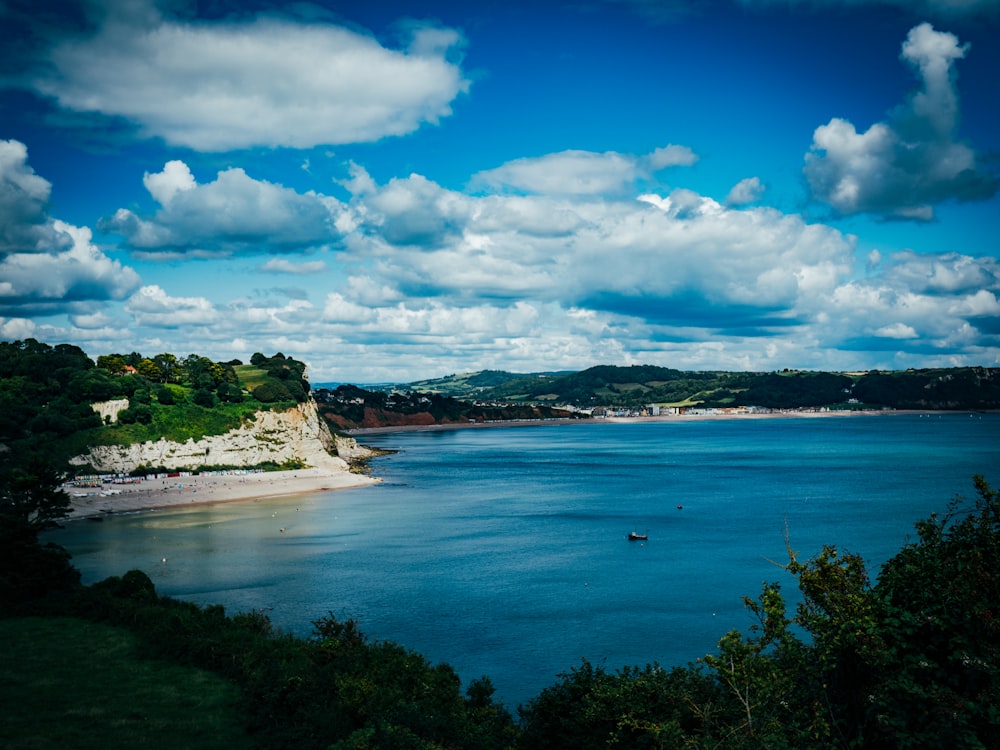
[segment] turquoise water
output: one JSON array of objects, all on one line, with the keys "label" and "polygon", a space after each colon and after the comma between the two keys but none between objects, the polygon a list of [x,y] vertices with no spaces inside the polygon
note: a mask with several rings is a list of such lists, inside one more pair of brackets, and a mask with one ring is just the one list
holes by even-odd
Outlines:
[{"label": "turquoise water", "polygon": [[[787,559],[785,533],[802,560],[816,554],[824,542],[864,556],[874,570],[911,537],[914,522],[945,506],[957,494],[971,495],[973,473],[1000,486],[1000,415],[967,414],[564,425],[388,434],[364,437],[363,442],[399,451],[373,463],[384,484],[368,488],[117,517],[100,524],[77,522],[56,533],[89,583],[137,567],[149,573],[161,593],[205,604],[221,603],[231,612],[263,608],[279,627],[308,636],[312,621],[329,611],[341,618],[355,617],[371,638],[392,640],[456,668],[465,681],[488,674],[511,708],[533,696],[584,657],[609,668],[658,661],[663,665],[684,664],[712,650],[724,631],[751,625],[739,597],[757,594],[763,581],[781,580],[792,599],[794,584],[776,564]],[[645,544],[625,540],[632,529],[650,535]]]}]

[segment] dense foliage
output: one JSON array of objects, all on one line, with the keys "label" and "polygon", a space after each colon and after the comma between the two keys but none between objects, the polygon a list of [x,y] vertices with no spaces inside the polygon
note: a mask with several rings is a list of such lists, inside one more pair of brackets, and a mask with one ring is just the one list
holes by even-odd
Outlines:
[{"label": "dense foliage", "polygon": [[118,392],[105,373],[96,370],[92,361],[78,347],[67,345],[51,346],[29,339],[22,342],[0,342],[0,443],[8,446],[16,443],[30,448],[41,449],[53,441],[75,432],[101,425],[100,421],[87,402],[115,396]]},{"label": "dense foliage", "polygon": [[304,363],[287,357],[280,353],[268,358],[258,352],[251,357],[251,365],[268,375],[260,384],[253,388],[252,392],[255,398],[264,403],[269,403],[291,399],[300,402],[307,400],[311,385],[306,378],[306,367]]},{"label": "dense foliage", "polygon": [[525,376],[493,370],[380,389],[390,393],[394,390],[435,392],[456,397],[534,403],[572,404],[581,407],[597,406],[640,407],[649,404],[710,407],[755,406],[771,408],[805,407],[923,409],[1000,409],[1000,368],[973,367],[915,370],[896,372],[835,373],[792,371],[763,373],[702,371],[694,372],[645,365],[628,367],[598,366],[575,373],[539,373]]},{"label": "dense foliage", "polygon": [[343,385],[333,389],[319,388],[313,394],[321,414],[337,429],[392,426],[442,424],[459,424],[522,420],[536,420],[573,417],[569,412],[546,406],[499,404],[464,401],[434,393],[390,393],[371,391],[350,385]]},{"label": "dense foliage", "polygon": [[90,586],[25,605],[10,614],[53,614],[83,618],[130,630],[138,636],[141,655],[219,673],[239,686],[246,726],[257,747],[311,750],[367,748],[510,748],[516,729],[509,713],[492,699],[493,688],[487,679],[473,682],[463,694],[458,676],[448,665],[433,665],[419,655],[391,642],[370,642],[352,620],[340,621],[330,614],[317,620],[311,638],[297,638],[274,630],[267,617],[258,611],[228,616],[221,607],[202,607],[159,596],[148,576],[137,569]]},{"label": "dense foliage", "polygon": [[[0,444],[6,445],[21,464],[31,455],[43,456],[61,469],[70,456],[83,454],[90,445],[125,445],[162,438],[179,442],[224,433],[239,426],[261,409],[289,407],[308,398],[309,384],[305,377],[305,364],[278,353],[270,358],[258,353],[252,356],[255,364],[243,365],[237,360],[219,363],[194,353],[182,359],[168,352],[149,357],[136,352],[98,356],[96,366],[79,347],[67,345],[50,346],[32,339],[0,343]],[[91,405],[98,402],[128,399],[113,424],[103,422]]]}]

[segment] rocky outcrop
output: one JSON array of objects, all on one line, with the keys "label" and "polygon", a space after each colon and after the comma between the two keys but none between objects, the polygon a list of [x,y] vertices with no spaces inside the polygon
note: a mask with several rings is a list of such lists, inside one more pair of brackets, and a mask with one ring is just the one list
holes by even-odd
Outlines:
[{"label": "rocky outcrop", "polygon": [[365,446],[360,445],[354,438],[344,435],[335,435],[334,437],[336,452],[337,455],[348,462],[364,460],[380,454],[379,452]]},{"label": "rocky outcrop", "polygon": [[[76,466],[91,465],[97,472],[130,472],[140,466],[159,467],[170,469],[194,469],[206,465],[253,466],[268,461],[279,463],[298,458],[307,465],[333,471],[349,471],[347,461],[333,454],[340,446],[317,411],[314,401],[310,401],[284,412],[261,411],[256,413],[253,420],[228,433],[179,443],[163,439],[127,446],[94,446],[85,454],[70,460]],[[345,451],[350,447],[344,442]]]},{"label": "rocky outcrop", "polygon": [[119,412],[128,408],[130,403],[128,398],[99,402],[92,404],[92,408],[100,417],[103,423],[113,423],[117,422]]}]

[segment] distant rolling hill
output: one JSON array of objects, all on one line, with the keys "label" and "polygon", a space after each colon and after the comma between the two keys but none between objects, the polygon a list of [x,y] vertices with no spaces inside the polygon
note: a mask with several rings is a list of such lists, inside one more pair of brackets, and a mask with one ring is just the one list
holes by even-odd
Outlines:
[{"label": "distant rolling hill", "polygon": [[[572,374],[572,371],[522,374],[498,370],[485,370],[477,372],[447,375],[439,378],[403,383],[367,384],[356,384],[368,391],[385,393],[408,392],[434,394],[466,400],[478,398],[481,394],[494,392],[516,382],[532,382]],[[332,389],[341,384],[337,383],[319,383],[314,387]]]},{"label": "distant rolling hill", "polygon": [[792,370],[765,372],[684,371],[651,365],[621,366],[601,365],[578,372],[552,372],[525,374],[488,370],[420,381],[366,388],[385,393],[430,393],[457,399],[532,404],[635,407],[645,405],[722,407],[743,405],[776,408],[818,407],[964,410],[1000,410],[1000,368],[969,367],[859,372],[819,372]]}]

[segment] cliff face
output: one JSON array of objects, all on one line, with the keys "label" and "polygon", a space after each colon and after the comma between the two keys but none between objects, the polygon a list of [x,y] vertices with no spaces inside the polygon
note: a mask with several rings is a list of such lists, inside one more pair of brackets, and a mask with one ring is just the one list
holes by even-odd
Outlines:
[{"label": "cliff face", "polygon": [[127,409],[129,405],[129,399],[118,399],[92,404],[94,410],[101,418],[102,422],[106,421],[112,423],[117,422],[118,413],[123,410]]},{"label": "cliff face", "polygon": [[[209,436],[197,441],[190,439],[182,444],[163,439],[129,446],[94,446],[85,454],[70,460],[76,466],[90,465],[100,472],[127,473],[142,465],[172,469],[192,469],[205,465],[252,466],[266,461],[283,462],[290,459],[300,459],[310,466],[333,471],[348,471],[348,464],[344,459],[332,454],[338,450],[337,442],[318,412],[314,402],[309,401],[285,412],[258,412],[254,421],[224,435]],[[347,441],[352,442],[348,437],[343,446],[344,451],[352,450]],[[352,449],[361,451],[355,442]]]}]

